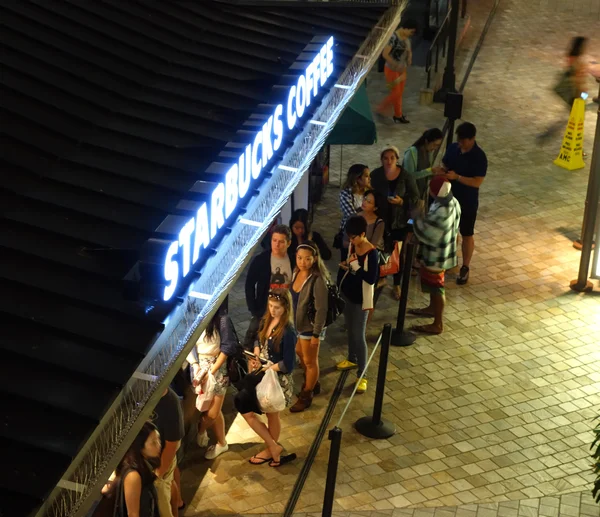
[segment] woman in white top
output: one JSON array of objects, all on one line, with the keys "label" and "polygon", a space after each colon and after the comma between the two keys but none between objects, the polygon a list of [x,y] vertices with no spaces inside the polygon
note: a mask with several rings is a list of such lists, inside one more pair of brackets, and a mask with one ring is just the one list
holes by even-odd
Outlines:
[{"label": "woman in white top", "polygon": [[235,355],[237,344],[230,319],[223,305],[222,305],[210,322],[187,357],[191,370],[192,384],[195,386],[199,385],[210,370],[215,378],[215,394],[208,411],[202,413],[198,429],[197,443],[201,448],[208,445],[207,429],[212,428],[217,439],[217,443],[209,447],[205,455],[205,459],[213,459],[229,449],[225,437],[225,427],[222,406],[229,382],[227,370],[227,358],[231,355]]}]

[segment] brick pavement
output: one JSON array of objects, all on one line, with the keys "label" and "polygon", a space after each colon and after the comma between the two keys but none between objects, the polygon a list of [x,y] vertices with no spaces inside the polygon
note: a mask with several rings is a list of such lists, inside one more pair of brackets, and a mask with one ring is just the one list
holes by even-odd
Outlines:
[{"label": "brick pavement", "polygon": [[[383,414],[396,424],[398,432],[388,440],[370,441],[353,431],[352,423],[372,408],[374,381],[366,394],[355,398],[343,423],[344,438],[334,510],[341,516],[402,515],[417,517],[598,516],[589,498],[591,418],[600,412],[599,340],[600,300],[597,295],[578,295],[568,290],[568,282],[576,276],[579,256],[569,242],[579,234],[589,167],[570,173],[551,165],[560,147],[560,137],[541,148],[535,146],[533,136],[553,120],[561,107],[549,91],[570,36],[581,33],[592,35],[600,20],[599,1],[503,0],[468,83],[465,98],[465,118],[478,125],[480,145],[485,149],[491,166],[483,188],[471,280],[466,287],[449,286],[445,333],[437,337],[420,337],[412,348],[391,350]],[[300,460],[279,470],[249,466],[245,460],[258,451],[257,439],[238,416],[228,427],[230,450],[212,463],[202,460],[200,451],[192,452],[181,475],[188,507],[185,516],[281,513],[325,409],[337,377],[331,366],[344,355],[344,334],[339,324],[330,329],[321,353],[323,392],[309,411],[283,418],[282,443],[299,454]],[[417,93],[423,78],[422,70],[412,70],[407,90],[406,113],[413,122],[408,126],[378,125],[379,144],[391,142],[402,149],[411,144],[424,128],[443,125],[440,106],[419,106]],[[299,516],[317,515],[320,510],[328,451],[324,441],[296,509]],[[330,186],[316,212],[315,227],[331,241],[339,219],[336,188]],[[368,333],[372,345],[383,323],[394,320],[396,306],[388,293],[382,296]],[[379,145],[371,147],[344,146],[342,171],[357,160],[376,167]],[[242,278],[230,296],[231,312],[241,333],[246,325]],[[369,77],[369,96],[375,105],[384,91],[379,74]],[[595,112],[587,111],[585,148],[591,149]],[[410,304],[421,304],[425,299],[412,280]],[[340,168],[339,148],[333,151],[331,168],[333,181]],[[600,40],[590,44],[590,54],[600,58]],[[337,415],[349,396],[349,385],[338,404]]]}]

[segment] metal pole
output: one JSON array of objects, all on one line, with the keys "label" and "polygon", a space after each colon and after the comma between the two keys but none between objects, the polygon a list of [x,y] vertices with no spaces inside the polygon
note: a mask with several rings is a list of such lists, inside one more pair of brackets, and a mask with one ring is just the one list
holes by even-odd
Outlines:
[{"label": "metal pole", "polygon": [[403,266],[401,290],[396,327],[393,332],[392,343],[395,346],[408,346],[414,343],[417,337],[414,333],[404,331],[405,318],[408,299],[409,287],[412,265],[414,256],[415,246],[412,238],[408,238],[405,245],[406,251]]},{"label": "metal pole", "polygon": [[388,438],[395,434],[396,428],[393,423],[385,421],[381,419],[386,376],[389,353],[389,349],[391,342],[392,330],[390,324],[386,324],[381,335],[381,343],[377,383],[373,412],[372,416],[368,416],[362,417],[355,422],[355,429],[361,434],[370,438],[379,439],[383,439]]},{"label": "metal pole", "polygon": [[391,324],[385,324],[384,327],[381,345],[376,391],[374,404],[372,421],[373,425],[378,426],[381,424],[381,419],[386,376],[389,354],[389,350],[391,342],[392,330]]},{"label": "metal pole", "polygon": [[598,206],[600,194],[600,104],[597,111],[597,120],[588,186],[585,203],[582,231],[582,246],[578,278],[570,283],[571,289],[580,292],[586,292],[591,291],[593,287],[592,283],[588,280],[596,221],[598,214]]},{"label": "metal pole", "polygon": [[448,122],[448,131],[446,145],[446,151],[448,150],[450,146],[453,142],[454,131],[455,123],[455,119],[449,117]]},{"label": "metal pole", "polygon": [[443,75],[442,88],[437,92],[434,98],[435,102],[441,102],[445,101],[446,92],[456,92],[456,81],[454,61],[455,61],[456,43],[458,30],[459,6],[459,0],[451,0],[449,24],[448,33],[448,47],[445,70]]},{"label": "metal pole", "polygon": [[328,438],[331,442],[325,489],[322,514],[322,517],[331,517],[332,513],[334,499],[338,465],[341,445],[342,431],[339,427],[335,427],[330,430]]}]

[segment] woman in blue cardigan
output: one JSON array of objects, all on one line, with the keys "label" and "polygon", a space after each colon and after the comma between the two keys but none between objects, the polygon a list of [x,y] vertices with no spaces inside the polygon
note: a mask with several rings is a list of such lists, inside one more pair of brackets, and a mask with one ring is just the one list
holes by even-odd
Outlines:
[{"label": "woman in blue cardigan", "polygon": [[[260,323],[259,339],[254,348],[254,355],[264,360],[268,359],[272,364],[268,367],[276,372],[285,398],[286,407],[290,406],[293,393],[292,372],[295,366],[295,350],[297,338],[293,323],[293,312],[291,296],[288,289],[276,288],[269,292],[267,309]],[[295,453],[283,455],[284,448],[278,443],[281,430],[280,413],[267,413],[267,425],[256,416],[261,413],[254,391],[254,397],[236,397],[236,407],[248,424],[265,443],[266,448],[248,460],[251,464],[258,465],[268,462],[270,467],[278,467],[296,458]],[[260,370],[262,366],[258,359],[249,359],[249,371],[255,371]],[[265,374],[261,372],[256,376],[259,381]]]}]

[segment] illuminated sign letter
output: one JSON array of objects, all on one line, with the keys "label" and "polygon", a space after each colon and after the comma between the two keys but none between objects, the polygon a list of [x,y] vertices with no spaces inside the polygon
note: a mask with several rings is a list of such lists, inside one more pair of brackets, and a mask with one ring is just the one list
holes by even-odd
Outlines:
[{"label": "illuminated sign letter", "polygon": [[191,218],[183,227],[180,231],[179,236],[179,246],[182,247],[183,253],[183,269],[182,274],[185,278],[189,272],[190,268],[190,261],[191,249],[190,244],[191,240],[191,236],[194,231],[195,225],[195,219]]},{"label": "illuminated sign letter", "polygon": [[245,156],[243,152],[239,158],[239,189],[238,187],[240,200],[244,197],[248,191],[251,180],[251,165],[252,145],[247,145],[245,152]]},{"label": "illuminated sign letter", "polygon": [[163,295],[164,301],[168,301],[173,295],[176,289],[178,280],[179,272],[178,262],[177,262],[176,258],[179,246],[177,241],[173,241],[170,245],[167,252],[164,269],[164,278],[169,284],[165,287]]},{"label": "illuminated sign letter", "polygon": [[276,151],[278,150],[282,142],[283,136],[283,124],[281,120],[281,117],[283,113],[283,107],[280,103],[276,108],[274,114],[273,132],[276,138],[273,142],[273,150]]},{"label": "illuminated sign letter", "polygon": [[320,80],[320,72],[322,64],[321,63],[321,56],[319,51],[313,61],[313,69],[314,73],[313,84],[313,96],[317,96]]},{"label": "illuminated sign letter", "polygon": [[192,262],[196,263],[200,256],[200,248],[203,247],[204,249],[208,248],[210,241],[208,211],[206,203],[203,203],[197,211],[196,220],[196,227],[193,252]]},{"label": "illuminated sign letter", "polygon": [[273,151],[272,138],[271,136],[273,127],[274,117],[270,116],[263,126],[262,133],[262,163],[264,167],[273,156]]},{"label": "illuminated sign letter", "polygon": [[211,239],[215,238],[218,231],[224,224],[225,220],[224,215],[224,205],[225,189],[223,183],[216,184],[217,185],[212,193],[211,200],[210,227],[211,231]]},{"label": "illuminated sign letter", "polygon": [[313,75],[314,69],[314,62],[310,62],[306,69],[306,97],[305,104],[307,108],[310,105],[313,86],[313,82],[316,82]]},{"label": "illuminated sign letter", "polygon": [[304,114],[306,98],[306,81],[304,75],[301,75],[298,79],[297,85],[296,102],[296,110],[298,118],[301,118]]},{"label": "illuminated sign letter", "polygon": [[327,73],[326,77],[328,78],[332,75],[333,71],[333,48],[334,40],[331,36],[327,42]]},{"label": "illuminated sign letter", "polygon": [[296,93],[296,86],[292,85],[290,89],[288,98],[287,107],[287,125],[289,130],[293,129],[296,123],[297,118],[292,104],[294,100]]},{"label": "illuminated sign letter", "polygon": [[327,48],[325,44],[320,50],[320,83],[323,87],[327,79],[327,68],[328,70],[327,61]]},{"label": "illuminated sign letter", "polygon": [[259,146],[263,146],[263,134],[261,130],[256,134],[252,148],[252,178],[256,180],[259,176],[262,169],[262,163],[258,151]]},{"label": "illuminated sign letter", "polygon": [[225,219],[227,219],[233,212],[237,204],[238,198],[238,167],[235,163],[226,174],[225,189]]}]

